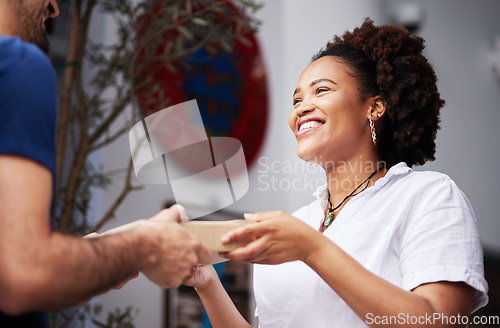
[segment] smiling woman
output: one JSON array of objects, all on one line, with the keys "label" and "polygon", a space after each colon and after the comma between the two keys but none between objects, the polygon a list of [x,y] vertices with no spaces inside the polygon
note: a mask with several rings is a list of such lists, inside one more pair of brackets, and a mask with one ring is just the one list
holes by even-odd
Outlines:
[{"label": "smiling woman", "polygon": [[[343,61],[336,57],[326,56],[315,61],[305,69],[300,78],[293,99],[294,108],[289,118],[289,124],[297,139],[297,154],[304,160],[322,165],[327,171],[333,169],[331,164],[341,161],[347,161],[358,156],[363,153],[366,160],[376,159],[375,149],[371,144],[369,136],[371,132],[367,117],[371,114],[372,104],[376,105],[381,103],[378,96],[373,96],[362,100],[358,95],[358,82],[346,73],[348,66]],[[379,113],[383,111],[381,106]]]},{"label": "smiling woman", "polygon": [[[434,159],[436,133],[438,129],[440,109],[444,104],[437,89],[435,71],[422,54],[424,39],[410,35],[406,29],[394,26],[376,26],[368,18],[360,27],[337,37],[316,55],[300,77],[293,95],[293,108],[288,121],[297,141],[297,153],[302,159],[322,166],[325,171],[327,184],[318,188],[315,200],[290,215],[282,211],[245,214],[246,219],[258,222],[232,231],[221,238],[224,243],[252,239],[248,245],[223,254],[229,259],[254,263],[254,291],[260,328],[299,327],[378,327],[381,322],[372,318],[401,317],[408,318],[444,316],[450,317],[467,316],[487,303],[487,285],[483,275],[482,250],[473,210],[468,200],[454,182],[441,172],[413,171],[410,167]],[[231,305],[212,268],[197,269],[185,283],[195,286],[215,327],[249,327]],[[456,322],[435,325],[441,327],[466,327]],[[383,322],[384,327],[400,327],[402,322]],[[409,322],[416,327],[427,327],[427,322]]]}]

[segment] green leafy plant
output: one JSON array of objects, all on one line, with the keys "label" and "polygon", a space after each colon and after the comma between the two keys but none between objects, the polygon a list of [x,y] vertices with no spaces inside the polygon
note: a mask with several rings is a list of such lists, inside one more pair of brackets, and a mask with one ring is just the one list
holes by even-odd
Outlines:
[{"label": "green leafy plant", "polygon": [[[153,77],[162,66],[172,71],[189,68],[189,57],[201,48],[205,48],[208,52],[231,51],[235,40],[245,42],[244,33],[256,30],[258,22],[250,15],[262,6],[252,1],[239,1],[240,15],[235,15],[227,0],[153,0],[144,1],[121,0],[66,0],[65,5],[70,9],[71,21],[66,59],[60,90],[60,109],[57,142],[57,179],[58,193],[56,207],[57,230],[82,234],[97,230],[110,220],[129,192],[139,189],[131,180],[132,166],[130,161],[124,172],[126,177],[121,191],[100,219],[88,218],[92,187],[104,188],[111,183],[108,173],[92,166],[88,159],[93,152],[108,146],[129,130],[131,126],[141,118],[141,113],[135,103],[137,92],[143,90],[143,102],[151,101],[158,110],[169,105],[171,100],[162,93],[162,87]],[[112,44],[96,44],[88,37],[92,15],[97,9],[113,18],[116,25],[116,42]],[[89,85],[85,85],[82,79],[83,70],[95,72]],[[124,120],[124,113],[128,113],[128,118]]]},{"label": "green leafy plant", "polygon": [[80,323],[80,328],[85,328],[86,322],[91,322],[95,327],[108,328],[135,328],[133,321],[140,311],[130,306],[126,307],[124,310],[117,308],[113,311],[107,313],[106,321],[102,321],[99,317],[103,309],[101,304],[86,304],[85,306],[73,308],[69,311],[60,314],[61,318],[59,325],[64,327],[68,325],[76,318]]},{"label": "green leafy plant", "polygon": [[[60,73],[60,97],[57,142],[57,194],[55,215],[58,231],[80,235],[98,230],[113,218],[116,211],[130,192],[140,189],[131,179],[133,169],[132,162],[118,172],[107,172],[93,165],[89,158],[95,152],[106,147],[111,147],[113,142],[128,132],[132,125],[142,118],[143,113],[137,106],[137,95],[140,91],[143,103],[149,103],[158,109],[167,107],[171,101],[163,92],[163,88],[154,77],[158,70],[166,68],[173,73],[191,68],[188,59],[197,51],[204,48],[208,53],[231,52],[235,41],[246,42],[245,33],[255,31],[259,23],[251,15],[262,6],[253,0],[142,0],[60,0],[62,12],[70,17],[70,26],[64,67],[56,67]],[[88,36],[93,16],[97,11],[110,17],[116,25],[116,40],[111,44],[97,44]],[[94,188],[103,189],[113,183],[121,183],[121,189],[102,216],[95,219],[90,207]],[[106,323],[93,322],[100,327],[133,327],[133,310],[128,308],[124,311],[111,312]],[[75,315],[86,317],[96,315],[96,309],[85,308]],[[90,83],[85,83],[84,74],[91,71]],[[125,177],[120,181],[110,178],[118,173]],[[236,4],[238,15],[233,10]]]}]

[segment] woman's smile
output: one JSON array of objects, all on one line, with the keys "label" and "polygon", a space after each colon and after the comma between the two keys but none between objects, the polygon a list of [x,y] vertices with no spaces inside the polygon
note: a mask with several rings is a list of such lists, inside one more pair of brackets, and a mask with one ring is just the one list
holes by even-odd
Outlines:
[{"label": "woman's smile", "polygon": [[349,73],[349,66],[337,57],[324,57],[313,62],[304,70],[300,77],[293,95],[293,109],[289,117],[289,125],[297,140],[297,155],[304,160],[315,162],[319,157],[328,162],[345,161],[357,155],[363,149],[371,149],[370,129],[368,119],[372,99],[360,99],[357,82]]},{"label": "woman's smile", "polygon": [[316,130],[320,128],[324,125],[325,122],[326,121],[317,117],[307,116],[309,117],[304,117],[299,120],[297,124],[297,129],[295,133],[295,134],[297,138],[303,135]]}]

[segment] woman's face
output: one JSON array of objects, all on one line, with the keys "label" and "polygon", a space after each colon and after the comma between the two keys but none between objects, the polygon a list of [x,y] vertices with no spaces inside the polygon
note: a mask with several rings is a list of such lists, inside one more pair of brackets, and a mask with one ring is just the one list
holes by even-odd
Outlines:
[{"label": "woman's face", "polygon": [[368,118],[370,114],[370,108],[373,103],[373,98],[360,99],[357,83],[355,79],[346,73],[350,68],[338,57],[327,56],[319,59],[310,64],[302,73],[293,96],[293,103],[294,109],[289,118],[289,124],[297,139],[297,152],[300,158],[313,163],[317,163],[328,169],[329,164],[334,164],[363,156],[365,151],[373,151]]}]

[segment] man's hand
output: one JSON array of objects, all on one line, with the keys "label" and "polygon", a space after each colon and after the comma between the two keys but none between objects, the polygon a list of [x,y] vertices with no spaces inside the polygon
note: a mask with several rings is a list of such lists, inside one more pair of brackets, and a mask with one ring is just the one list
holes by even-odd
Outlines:
[{"label": "man's hand", "polygon": [[181,219],[186,216],[184,208],[179,205],[175,205],[167,209],[162,211],[150,219],[142,221],[142,224],[137,228],[145,233],[144,237],[149,245],[148,255],[141,270],[149,279],[164,289],[179,286],[185,278],[191,276],[191,270],[195,264],[208,264],[212,256],[211,252],[201,244],[199,240],[180,225]]}]

